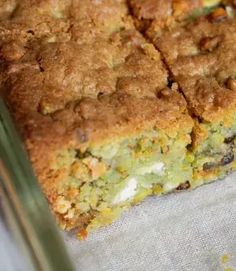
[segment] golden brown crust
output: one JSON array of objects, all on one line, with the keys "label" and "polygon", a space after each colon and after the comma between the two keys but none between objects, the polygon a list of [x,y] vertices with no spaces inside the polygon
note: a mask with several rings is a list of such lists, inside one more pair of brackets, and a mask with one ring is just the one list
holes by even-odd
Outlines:
[{"label": "golden brown crust", "polygon": [[221,21],[212,21],[210,16],[206,18],[202,18],[194,22],[189,24],[185,27],[181,27],[164,34],[161,38],[156,40],[155,43],[164,55],[171,70],[175,78],[179,82],[193,112],[196,115],[203,119],[210,121],[216,119],[223,118],[225,114],[221,112],[233,111],[236,103],[236,94],[234,86],[235,72],[236,63],[235,58],[236,51],[234,46],[235,40],[236,23],[235,19],[228,18]]},{"label": "golden brown crust", "polygon": [[154,33],[151,32],[155,31],[155,34],[161,35],[163,29],[175,27],[176,23],[180,22],[185,19],[196,9],[203,8],[204,4],[202,0],[140,0],[129,0],[129,4],[134,15],[138,20],[136,24],[142,31],[148,30],[150,36]]},{"label": "golden brown crust", "polygon": [[72,39],[77,41],[79,43],[87,41],[91,43],[94,38],[103,36],[104,37],[108,37],[114,33],[118,32],[122,29],[129,29],[133,27],[132,19],[128,15],[129,12],[126,0],[105,0],[101,1],[89,0],[79,0],[75,1],[71,1],[70,16],[71,14],[71,27]]},{"label": "golden brown crust", "polygon": [[134,13],[134,15],[140,19],[150,19],[154,20],[154,19],[161,22],[164,19],[174,17],[178,20],[178,17],[184,16],[184,17],[191,11],[197,8],[199,8],[203,6],[203,1],[199,0],[131,0],[129,1]]},{"label": "golden brown crust", "polygon": [[108,38],[113,33],[125,28],[129,29],[132,24],[132,20],[128,17],[128,8],[125,0],[105,0],[101,1],[91,0],[68,0],[64,1],[56,0],[55,1],[49,0],[38,1],[34,0],[5,0],[0,5],[0,29],[9,40],[13,40],[17,43],[19,39],[26,41],[38,38],[51,42],[59,41],[63,42],[71,40],[75,40],[79,43],[92,42],[94,38],[102,36]]},{"label": "golden brown crust", "polygon": [[[180,21],[189,16],[189,12],[198,7],[202,7],[214,4],[220,1],[165,1],[164,8],[160,8],[162,1],[152,1],[148,0],[138,1],[130,1],[136,16],[139,20],[146,19],[152,20],[146,32],[146,33],[163,55],[168,66],[175,79],[180,85],[188,102],[189,107],[193,115],[198,117],[207,121],[219,120],[225,118],[223,112],[233,113],[235,104],[236,104],[235,79],[234,57],[235,53],[234,45],[234,35],[236,28],[236,21],[232,18],[234,11],[228,8],[219,7],[214,10],[207,16],[202,16],[197,19],[179,24],[173,22]],[[161,21],[165,16],[169,18],[164,24]],[[186,15],[181,17],[175,16],[175,14],[181,14]],[[229,1],[223,4],[233,4],[233,1]],[[168,26],[167,21],[171,22]],[[162,16],[161,11],[165,14]]]},{"label": "golden brown crust", "polygon": [[21,35],[28,36],[29,38],[36,37],[40,37],[44,36],[47,37],[57,35],[58,38],[65,39],[67,35],[66,31],[67,32],[70,26],[69,17],[69,13],[70,1],[58,1],[42,0],[44,1],[24,0],[20,1],[14,0],[8,0],[3,2],[0,7],[0,13],[4,14],[3,19],[5,20],[1,20],[1,27],[7,30],[11,31],[11,33],[16,32],[21,33]]},{"label": "golden brown crust", "polygon": [[[19,8],[1,24],[0,41],[0,51],[4,73],[4,95],[24,139],[35,169],[44,190],[51,201],[64,173],[62,169],[55,177],[49,167],[56,161],[58,150],[69,149],[85,149],[89,146],[122,137],[126,137],[154,127],[164,130],[170,136],[175,137],[178,132],[184,133],[182,126],[186,128],[187,133],[191,132],[192,122],[186,111],[186,103],[183,97],[176,91],[176,87],[171,90],[167,87],[168,81],[168,73],[157,50],[150,44],[136,31],[128,14],[128,8],[124,0],[84,1],[64,1],[62,7],[59,1],[24,1],[19,4]],[[66,28],[59,28],[62,23],[70,26]],[[35,15],[28,19],[27,12]],[[27,33],[28,25],[33,32]]]}]

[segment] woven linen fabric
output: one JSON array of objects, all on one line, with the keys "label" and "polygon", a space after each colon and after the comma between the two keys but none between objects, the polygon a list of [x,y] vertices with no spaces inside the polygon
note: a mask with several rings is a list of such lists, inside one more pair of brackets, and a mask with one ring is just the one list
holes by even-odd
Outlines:
[{"label": "woven linen fabric", "polygon": [[[224,271],[236,271],[236,172],[225,179],[201,187],[193,191],[167,195],[162,197],[151,197],[144,201],[141,205],[133,207],[122,216],[120,220],[91,234],[86,241],[78,241],[73,233],[63,235],[76,267],[77,271],[173,271]],[[0,271],[28,271],[15,248],[6,228],[0,222]]]},{"label": "woven linen fabric", "polygon": [[91,234],[86,241],[78,241],[72,233],[63,235],[76,266],[76,270],[87,271],[188,271],[219,271],[223,270],[227,271],[236,270],[236,174],[234,173],[225,179],[201,187],[190,192],[186,191],[159,197],[151,197],[144,201],[141,205],[133,207],[122,216],[120,220]]},{"label": "woven linen fabric", "polygon": [[27,263],[26,263],[25,259],[21,253],[23,248],[19,249],[16,245],[13,236],[12,236],[8,227],[5,223],[4,220],[5,222],[2,206],[1,197],[0,199],[0,271],[26,271],[30,270]]}]

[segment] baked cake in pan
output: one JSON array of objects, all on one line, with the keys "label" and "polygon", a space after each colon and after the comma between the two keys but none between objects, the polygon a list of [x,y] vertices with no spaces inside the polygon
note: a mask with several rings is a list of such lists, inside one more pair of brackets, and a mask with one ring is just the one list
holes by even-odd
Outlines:
[{"label": "baked cake in pan", "polygon": [[[215,7],[205,16],[196,17],[185,21],[169,29],[164,29],[160,36],[160,32],[155,32],[155,21],[147,33],[152,41],[162,54],[173,77],[178,83],[185,98],[188,104],[189,112],[194,119],[195,123],[192,135],[192,145],[191,147],[194,158],[192,165],[193,169],[193,178],[194,186],[202,182],[213,180],[224,177],[227,172],[236,168],[235,156],[236,120],[236,113],[235,109],[236,101],[236,82],[235,78],[236,74],[236,63],[235,58],[236,52],[235,41],[236,23],[233,6],[228,5],[224,2],[220,7]],[[228,4],[233,4],[233,1],[228,1]]]},{"label": "baked cake in pan", "polygon": [[[233,8],[227,5],[226,17],[216,21],[202,15],[218,11],[214,7],[219,1],[141,1],[110,0],[22,1],[8,0],[0,4],[0,55],[2,95],[7,103],[23,139],[41,186],[61,227],[67,230],[76,228],[80,236],[85,237],[89,231],[112,222],[127,208],[138,203],[149,195],[158,195],[197,186],[208,180],[223,176],[227,172],[235,167],[234,158],[234,145],[236,130],[234,108],[235,104],[234,59],[234,29]],[[164,18],[163,24],[152,18],[156,12],[160,18]],[[169,11],[175,9],[173,17]],[[147,9],[146,3],[152,7]],[[131,15],[132,7],[135,15]]]},{"label": "baked cake in pan", "polygon": [[[25,51],[22,56],[15,58],[11,56],[11,51],[4,50],[6,42],[2,45],[1,56],[6,66],[4,70],[6,78],[4,96],[23,136],[32,161],[42,187],[61,226],[66,229],[78,228],[82,235],[89,230],[109,223],[130,205],[138,203],[147,195],[166,193],[180,187],[182,183],[190,182],[192,175],[187,145],[191,143],[190,134],[194,123],[188,114],[184,98],[178,91],[175,83],[168,86],[168,72],[165,68],[158,51],[137,32],[133,25],[124,1],[103,1],[103,6],[96,1],[77,1],[77,9],[75,1],[71,11],[72,16],[70,31],[66,30],[64,34],[67,38],[63,42],[52,27],[52,32],[42,32],[25,39],[16,49]],[[54,9],[55,2],[45,1],[46,5],[36,4],[35,10],[42,12],[42,22],[46,13]],[[82,28],[90,21],[94,24],[92,28]],[[19,36],[13,36],[14,43],[18,41]],[[66,13],[59,16],[65,21]],[[3,37],[7,40],[6,34],[3,30]],[[54,16],[55,11],[51,11],[50,16]],[[7,26],[11,25],[12,16]],[[113,12],[117,12],[114,20]],[[104,5],[106,9],[103,15]],[[77,34],[81,30],[82,35]]]},{"label": "baked cake in pan", "polygon": [[225,19],[222,14],[219,19],[215,14],[219,11],[217,9],[207,17],[197,20],[183,28],[176,29],[171,33],[162,36],[158,42],[158,46],[164,55],[174,77],[178,82],[186,98],[191,115],[195,118],[195,126],[193,132],[193,145],[194,161],[193,165],[194,173],[194,179],[199,180],[206,181],[222,177],[230,170],[236,168],[236,163],[234,159],[236,150],[235,146],[236,124],[236,63],[235,59],[236,51],[235,42],[236,22],[225,10]]}]

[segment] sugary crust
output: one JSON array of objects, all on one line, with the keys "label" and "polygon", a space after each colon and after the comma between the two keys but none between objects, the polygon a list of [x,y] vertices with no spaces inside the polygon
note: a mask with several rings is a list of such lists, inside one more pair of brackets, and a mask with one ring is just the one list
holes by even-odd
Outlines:
[{"label": "sugary crust", "polygon": [[54,32],[57,28],[58,30],[61,23],[68,23],[70,30],[79,26],[77,34],[82,34],[81,30],[85,30],[87,35],[85,36],[91,35],[91,31],[95,30],[100,35],[105,33],[109,34],[125,26],[125,20],[127,20],[128,10],[125,0],[105,0],[101,1],[91,0],[65,0],[67,1],[53,0],[34,1],[30,0],[7,0],[1,1],[0,6],[1,22],[3,25],[28,31],[34,31],[36,35],[50,34]]},{"label": "sugary crust", "polygon": [[236,68],[235,55],[236,53],[235,44],[236,19],[225,18],[221,21],[214,21],[208,16],[189,24],[185,27],[181,27],[167,33],[160,38],[156,39],[155,43],[164,55],[167,62],[175,78],[179,83],[183,91],[191,109],[195,115],[207,121],[216,121],[225,118],[225,114],[233,113],[236,104],[235,73]]},{"label": "sugary crust", "polygon": [[132,20],[129,16],[129,12],[126,0],[105,0],[101,1],[87,0],[79,0],[75,1],[71,1],[71,9],[70,7],[71,21],[72,21],[71,26],[72,39],[77,41],[79,43],[86,41],[88,42],[92,42],[92,39],[103,36],[108,37],[113,33],[118,32],[121,30],[133,28],[133,24]]},{"label": "sugary crust", "polygon": [[188,13],[194,9],[199,8],[203,6],[203,1],[199,0],[129,0],[130,4],[133,10],[135,16],[139,19],[147,19],[156,20],[156,23],[161,21],[164,20],[171,19],[171,17],[176,19],[185,17]]},{"label": "sugary crust", "polygon": [[93,39],[99,37],[109,38],[111,34],[117,32],[121,29],[128,29],[132,28],[132,21],[128,14],[128,8],[125,0],[105,0],[101,1],[91,0],[68,0],[64,1],[56,0],[45,0],[41,1],[23,0],[6,0],[0,3],[0,30],[2,35],[0,41],[2,43],[2,39],[6,40],[7,44],[2,44],[9,47],[8,42],[22,45],[27,46],[27,42],[38,39],[44,39],[45,42],[64,42],[73,40],[78,43],[93,42]]},{"label": "sugary crust", "polygon": [[[52,175],[50,166],[55,162],[58,152],[64,149],[78,149],[85,150],[89,145],[106,143],[124,137],[131,136],[146,130],[156,127],[163,130],[170,136],[175,137],[177,133],[190,133],[192,126],[192,121],[186,111],[186,103],[184,99],[177,91],[178,86],[174,83],[172,89],[168,88],[168,73],[157,50],[150,44],[136,31],[128,14],[128,8],[123,0],[85,1],[63,1],[62,6],[60,1],[22,1],[18,3],[19,7],[12,12],[10,17],[1,24],[0,38],[4,95],[21,133],[24,139],[36,172],[44,190],[51,202],[58,184],[63,178]],[[60,27],[61,23],[70,26],[64,29]],[[47,28],[39,28],[40,23]],[[29,11],[31,16],[27,15]]]},{"label": "sugary crust", "polygon": [[140,0],[129,0],[129,3],[134,16],[136,17],[136,27],[140,30],[147,33],[151,39],[153,32],[160,36],[165,29],[170,29],[190,16],[190,15],[194,10],[199,9],[203,7],[206,1],[200,0]]},{"label": "sugary crust", "polygon": [[70,1],[58,1],[47,0],[39,1],[21,0],[23,1],[15,0],[7,0],[0,3],[1,24],[1,28],[7,30],[11,32],[20,33],[26,37],[30,38],[35,37],[49,36],[56,35],[60,38],[60,33],[63,34],[60,39],[66,39],[66,33],[70,26],[69,18],[70,14],[69,13]]}]

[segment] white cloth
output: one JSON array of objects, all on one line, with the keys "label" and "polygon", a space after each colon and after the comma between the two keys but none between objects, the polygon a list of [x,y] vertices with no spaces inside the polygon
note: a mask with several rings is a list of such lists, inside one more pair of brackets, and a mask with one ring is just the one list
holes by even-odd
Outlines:
[{"label": "white cloth", "polygon": [[236,174],[233,174],[224,180],[215,182],[201,187],[191,192],[185,191],[180,193],[167,195],[159,198],[155,197],[149,198],[140,205],[132,208],[123,215],[121,219],[110,226],[101,229],[91,234],[86,241],[80,241],[76,240],[73,234],[64,234],[65,240],[76,266],[77,270],[86,271],[170,271],[214,271],[227,270],[228,267],[236,268]]},{"label": "white cloth", "polygon": [[[132,208],[124,214],[120,220],[109,226],[92,233],[85,242],[78,241],[73,234],[64,234],[64,238],[78,271],[202,271],[222,271],[229,267],[236,269],[236,172],[224,180],[215,182],[192,191],[158,197],[149,198],[140,205]],[[28,271],[22,264],[22,259],[13,246],[13,243],[2,223],[0,223],[0,271]],[[221,258],[226,253],[230,259],[227,263],[223,263]]]},{"label": "white cloth", "polygon": [[[16,247],[14,240],[10,234],[8,230],[8,228],[3,221],[4,220],[0,218],[0,271],[28,271],[29,269],[25,260],[21,254],[21,252],[18,247]],[[4,217],[2,212],[1,201],[0,202],[0,213],[1,217]]]}]

